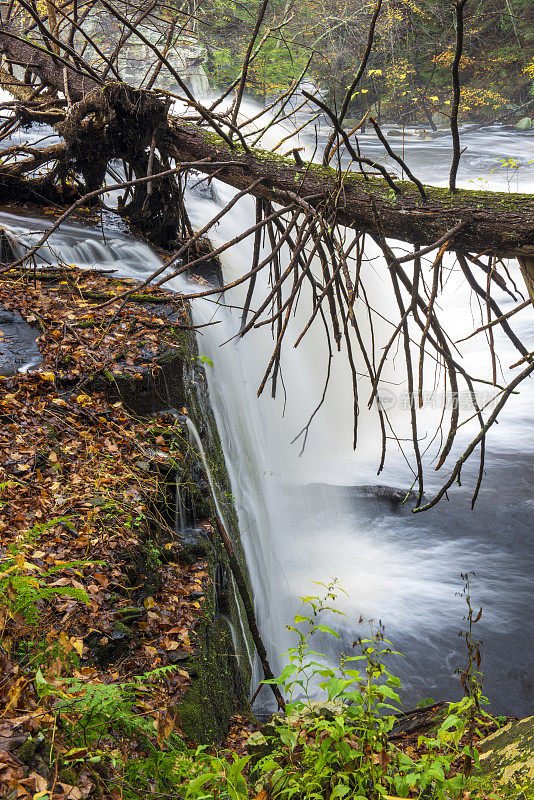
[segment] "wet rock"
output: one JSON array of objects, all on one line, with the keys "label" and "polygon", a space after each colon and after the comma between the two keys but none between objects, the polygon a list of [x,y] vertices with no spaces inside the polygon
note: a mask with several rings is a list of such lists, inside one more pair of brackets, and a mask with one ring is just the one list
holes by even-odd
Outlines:
[{"label": "wet rock", "polygon": [[522,131],[531,130],[533,127],[533,121],[531,117],[523,117],[515,126],[515,128]]},{"label": "wet rock", "polygon": [[13,735],[7,738],[2,740],[0,744],[0,749],[12,753],[14,753],[20,749],[26,742],[28,738],[29,734],[25,732],[18,735]]},{"label": "wet rock", "polygon": [[35,367],[42,361],[37,344],[38,330],[30,325],[18,314],[0,309],[0,376],[9,376]]},{"label": "wet rock", "polygon": [[415,499],[415,493],[405,489],[381,485],[362,485],[354,488],[358,496],[388,501],[389,503],[396,504],[401,503],[406,499]]},{"label": "wet rock", "polygon": [[200,528],[195,529],[186,529],[180,533],[180,540],[181,550],[180,554],[181,560],[185,563],[193,563],[199,559],[207,556],[213,549],[205,531]]},{"label": "wet rock", "polygon": [[220,560],[216,566],[214,578],[216,610],[221,613],[227,614],[231,613],[232,594],[231,584],[224,564]]},{"label": "wet rock", "polygon": [[171,665],[176,665],[185,662],[192,655],[188,651],[182,650],[178,650],[174,651],[168,651],[167,654],[168,663]]},{"label": "wet rock", "polygon": [[113,631],[109,634],[103,635],[97,632],[92,632],[84,639],[84,643],[92,653],[93,658],[95,659],[101,668],[106,668],[120,659],[128,651],[132,637],[132,633],[128,627],[123,623],[119,622],[115,622]]}]

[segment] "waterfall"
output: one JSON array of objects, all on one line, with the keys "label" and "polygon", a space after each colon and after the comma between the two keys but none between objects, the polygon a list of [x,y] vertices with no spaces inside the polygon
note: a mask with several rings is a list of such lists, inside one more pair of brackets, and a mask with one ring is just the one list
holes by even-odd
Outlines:
[{"label": "waterfall", "polygon": [[[517,610],[525,600],[517,562],[501,546],[495,547],[476,531],[485,529],[487,516],[478,517],[476,525],[455,505],[415,518],[353,488],[378,482],[373,474],[379,447],[378,427],[374,412],[361,413],[358,450],[352,454],[352,388],[342,354],[334,359],[329,391],[311,426],[305,449],[301,454],[302,437],[293,441],[318,404],[322,394],[326,365],[326,347],[320,324],[316,322],[298,349],[291,348],[305,321],[299,313],[289,324],[276,399],[270,398],[270,383],[258,399],[257,390],[274,345],[270,326],[262,327],[237,340],[245,289],[237,287],[219,301],[204,299],[193,303],[196,323],[219,322],[203,329],[198,338],[199,349],[214,365],[206,368],[210,397],[225,455],[255,597],[258,622],[274,670],[282,666],[281,654],[293,643],[286,626],[300,610],[299,596],[321,593],[312,581],[327,583],[336,577],[347,595],[340,595],[338,608],[347,615],[335,619],[345,647],[359,634],[359,617],[382,619],[391,638],[414,651],[404,672],[415,692],[450,691],[457,659],[455,637],[464,612],[458,595],[461,571],[477,568],[477,601],[485,604],[486,635],[500,637],[514,628],[511,604]],[[214,181],[210,195],[189,194],[188,208],[194,227],[200,227],[229,201],[234,191]],[[209,235],[214,246],[229,242],[255,219],[252,201],[245,197],[226,215]],[[225,280],[231,281],[250,270],[251,242],[247,239],[222,255]],[[387,316],[389,301],[378,268],[369,261],[370,303],[376,301]],[[394,454],[381,481],[406,488],[412,480],[400,457]],[[465,321],[466,290],[452,281],[451,293],[460,321]],[[267,285],[265,276],[258,276],[257,299]],[[268,131],[273,143],[280,137],[280,131]],[[515,588],[508,594],[502,576]],[[190,289],[182,281],[176,288]],[[384,336],[390,327],[377,330]]]},{"label": "waterfall", "polygon": [[[342,485],[344,453],[351,449],[343,440],[351,440],[351,388],[341,362],[333,371],[329,395],[313,422],[303,454],[300,441],[291,443],[316,406],[321,395],[326,358],[325,345],[319,327],[313,330],[297,351],[288,346],[282,356],[280,385],[275,401],[267,390],[260,398],[255,395],[274,343],[267,325],[242,339],[219,346],[238,332],[243,293],[235,291],[225,297],[220,305],[205,300],[194,302],[195,322],[204,323],[217,319],[219,324],[204,328],[198,340],[201,353],[209,357],[214,367],[206,367],[210,398],[221,437],[238,514],[241,534],[255,595],[258,621],[272,662],[280,666],[278,658],[293,640],[285,627],[299,611],[299,596],[320,592],[310,581],[326,582],[337,577],[348,596],[341,596],[339,606],[348,616],[340,619],[349,637],[355,633],[360,616],[385,619],[389,626],[416,634],[432,613],[443,626],[456,607],[458,543],[427,541],[424,528],[418,532],[403,531],[399,520],[379,517],[371,521]],[[253,212],[246,201],[233,213],[223,219],[212,238],[215,246],[233,238]],[[369,468],[377,432],[370,414],[361,436],[361,483],[369,482]],[[250,255],[247,244],[227,252],[222,260],[227,280],[247,271]],[[195,225],[202,224],[194,215],[194,208],[206,215],[205,202],[189,205]],[[298,316],[288,336],[300,329]],[[397,461],[398,482],[405,478]],[[229,198],[220,196],[219,206]]]},{"label": "waterfall", "polygon": [[[118,230],[108,230],[106,234],[103,229],[83,227],[79,225],[67,223],[50,235],[45,244],[36,251],[35,260],[38,266],[65,264],[84,268],[97,267],[101,269],[117,270],[131,277],[143,279],[147,273],[157,269],[160,265],[160,261],[156,255],[149,247]],[[2,211],[0,215],[0,223],[8,235],[16,256],[20,257],[40,240],[44,232],[52,226],[52,221],[45,219],[24,217]]]},{"label": "waterfall", "polygon": [[[527,478],[532,468],[532,397],[525,391],[504,416],[494,436],[500,447],[497,454],[488,451],[488,476],[474,515],[468,509],[465,491],[457,490],[437,509],[417,518],[365,488],[377,483],[378,425],[373,411],[361,415],[357,452],[352,452],[352,388],[343,353],[334,355],[328,395],[312,422],[302,455],[303,436],[293,441],[316,408],[323,392],[328,352],[318,319],[296,350],[292,346],[305,323],[302,313],[292,318],[282,356],[277,396],[271,399],[269,382],[261,398],[255,396],[273,348],[272,330],[266,325],[237,340],[245,289],[237,287],[217,302],[212,298],[194,301],[195,322],[219,322],[199,330],[198,349],[214,363],[205,367],[211,402],[223,447],[255,598],[257,619],[274,671],[282,665],[281,655],[293,641],[285,626],[301,611],[299,596],[321,592],[310,582],[338,578],[347,595],[340,595],[339,607],[347,616],[335,618],[345,649],[359,633],[359,616],[384,620],[388,636],[409,655],[404,672],[413,695],[450,695],[454,689],[453,669],[459,662],[457,633],[464,609],[455,594],[460,587],[459,571],[477,570],[476,602],[485,604],[483,636],[488,646],[486,669],[504,708],[521,714],[529,691],[526,683],[532,654],[531,621],[522,581],[528,566],[528,539],[532,505]],[[143,279],[161,263],[147,246],[116,230],[88,229],[72,223],[61,228],[37,254],[38,263],[69,263],[117,270],[122,275]],[[192,224],[198,229],[227,203],[234,190],[216,182],[188,192],[187,203]],[[506,134],[498,131],[471,140],[470,163],[476,175],[488,176],[492,162],[486,152],[519,151],[527,136],[506,144]],[[214,246],[230,241],[253,222],[253,201],[244,197],[209,234]],[[31,244],[50,222],[2,213],[2,223],[21,244]],[[250,270],[251,244],[250,238],[226,251],[221,261],[228,281]],[[463,333],[471,327],[465,291],[451,271],[449,317]],[[378,261],[365,264],[371,298],[388,316],[388,298]],[[380,483],[407,488],[412,479],[401,458],[392,451]],[[408,149],[432,175],[445,143],[416,141]],[[512,675],[506,657],[511,648],[518,652],[516,672]],[[379,349],[391,328],[386,322],[377,331]],[[508,499],[501,483],[505,474],[514,487]],[[178,290],[191,290],[185,280],[176,279],[170,286]],[[265,290],[267,278],[259,276],[255,299]],[[531,323],[530,316],[516,316],[524,332]],[[280,131],[269,130],[270,144],[279,138]],[[470,354],[471,361],[481,357],[475,347]],[[253,114],[254,109],[244,106],[243,113]],[[503,359],[510,354],[503,343]]]},{"label": "waterfall", "polygon": [[[193,441],[199,455],[207,477],[215,510],[224,529],[228,531],[229,527],[225,519],[224,514],[220,505],[210,469],[208,465],[203,445],[199,434],[194,424],[190,418],[187,418],[187,427],[190,437]],[[231,579],[232,590],[240,624],[242,633],[242,639],[246,647],[250,663],[254,664],[254,654],[250,651],[249,638],[246,632],[246,625],[243,618],[241,604],[239,600],[236,584],[233,575]],[[229,618],[226,618],[230,626],[236,652],[238,652],[235,630]]]}]

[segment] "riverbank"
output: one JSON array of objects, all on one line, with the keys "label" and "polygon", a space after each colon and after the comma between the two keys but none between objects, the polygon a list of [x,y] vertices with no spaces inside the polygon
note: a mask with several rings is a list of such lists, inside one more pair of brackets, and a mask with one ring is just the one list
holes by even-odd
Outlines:
[{"label": "riverbank", "polygon": [[197,516],[197,529],[210,518],[210,491],[188,439],[186,405],[168,407],[185,398],[184,371],[196,357],[188,314],[179,297],[159,289],[133,295],[121,315],[112,295],[135,289],[135,284],[102,272],[59,266],[34,273],[12,270],[0,275],[0,306],[8,312],[0,341],[33,330],[41,360],[39,367],[2,377],[0,452],[0,544],[2,556],[0,649],[3,677],[0,689],[2,751],[0,762],[0,787],[9,793],[16,785],[18,797],[43,796],[39,792],[76,798],[89,795],[125,761],[163,747],[163,742],[196,744],[224,739],[232,715],[247,709],[245,688],[228,625],[219,612],[221,588],[216,585],[216,573],[225,567],[208,543],[185,538],[175,523],[177,485],[188,484],[189,512]]}]

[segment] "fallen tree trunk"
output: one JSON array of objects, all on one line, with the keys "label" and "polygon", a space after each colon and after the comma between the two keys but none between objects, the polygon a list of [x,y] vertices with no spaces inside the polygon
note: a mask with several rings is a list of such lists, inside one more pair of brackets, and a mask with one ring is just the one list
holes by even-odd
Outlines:
[{"label": "fallen tree trunk", "polygon": [[293,195],[310,198],[308,203],[323,212],[336,203],[338,222],[356,229],[365,230],[414,244],[425,244],[439,240],[449,231],[463,223],[462,229],[455,233],[452,249],[471,252],[491,252],[503,255],[534,254],[534,196],[485,191],[459,190],[452,195],[447,189],[425,186],[428,201],[423,201],[416,187],[410,182],[394,181],[398,194],[383,178],[352,172],[344,173],[341,178],[334,169],[310,163],[298,165],[290,160],[262,150],[246,153],[238,144],[232,149],[214,134],[171,119],[158,140],[158,145],[175,158],[187,160],[210,158],[218,161],[231,160],[240,162],[240,166],[232,166],[218,172],[217,178],[241,190],[258,178],[263,178],[263,182],[251,191],[256,196],[276,202],[284,201]]},{"label": "fallen tree trunk", "polygon": [[[232,162],[228,167],[217,167],[217,179],[239,189],[245,189],[255,182],[250,194],[265,200],[284,203],[290,198],[303,200],[322,214],[334,213],[337,222],[356,229],[418,245],[425,245],[445,238],[452,250],[528,258],[534,255],[534,196],[471,190],[460,190],[452,194],[446,188],[425,187],[426,201],[413,183],[378,177],[375,170],[363,167],[361,172],[341,172],[317,164],[299,163],[263,150],[249,150],[237,143],[233,144],[206,128],[168,116],[168,104],[157,92],[140,90],[118,83],[102,86],[91,76],[81,74],[57,55],[17,37],[5,24],[0,31],[0,47],[13,62],[26,64],[46,85],[63,92],[66,81],[74,104],[58,127],[68,144],[63,158],[83,175],[88,189],[94,188],[104,179],[106,164],[119,157],[133,164],[138,177],[149,161],[146,151],[152,139],[162,161],[206,161],[197,168],[207,173],[213,172],[209,161]],[[13,198],[14,169],[3,166],[0,170],[0,200]],[[172,239],[168,225],[161,228]],[[150,213],[146,222],[149,227],[153,221]],[[31,117],[32,110],[25,107],[25,113]]]},{"label": "fallen tree trunk", "polygon": [[[533,371],[533,354],[512,330],[508,318],[525,307],[524,302],[504,314],[490,293],[495,285],[518,301],[515,281],[505,267],[506,279],[497,272],[497,257],[517,256],[531,297],[534,301],[534,195],[423,187],[374,125],[386,152],[411,180],[402,182],[355,149],[334,113],[316,98],[312,98],[327,115],[341,139],[335,149],[350,155],[356,171],[303,162],[295,149],[289,158],[249,147],[234,112],[216,114],[217,102],[209,108],[200,106],[186,89],[189,118],[170,116],[172,97],[164,91],[136,89],[123,82],[106,82],[68,46],[53,50],[23,39],[0,23],[0,43],[11,71],[18,65],[25,66],[24,84],[40,83],[27,99],[20,85],[16,123],[51,120],[64,142],[45,151],[16,145],[3,151],[9,158],[0,162],[0,201],[33,194],[36,180],[42,200],[56,195],[65,204],[68,195],[77,194],[63,219],[83,203],[94,202],[109,188],[109,175],[116,181],[114,189],[126,191],[118,202],[118,212],[151,241],[169,248],[173,255],[145,280],[159,283],[212,259],[248,236],[255,237],[249,272],[224,286],[224,290],[249,281],[239,335],[244,336],[251,328],[271,324],[276,343],[258,392],[271,380],[274,397],[283,339],[305,283],[310,287],[313,308],[295,346],[320,314],[330,355],[344,342],[353,385],[354,403],[354,447],[357,442],[361,376],[370,383],[369,407],[382,398],[383,366],[402,343],[410,402],[411,437],[416,465],[417,511],[433,506],[446,492],[475,448],[480,448],[480,465],[473,499],[475,503],[484,473],[485,437],[508,398]],[[423,503],[423,468],[417,410],[424,405],[425,362],[433,357],[444,386],[443,416],[448,396],[453,399],[447,431],[440,422],[437,470],[446,462],[461,424],[457,401],[462,379],[480,431],[456,463],[451,476],[431,502]],[[468,372],[435,311],[450,268],[442,262],[445,251],[455,251],[462,272],[484,315],[484,324],[470,335],[487,334],[492,378]],[[368,305],[361,268],[367,232],[383,253],[400,320],[378,358],[373,319],[383,314]],[[200,230],[194,233],[183,202],[183,179],[191,170],[215,177],[240,191]],[[256,197],[256,223],[219,247],[201,252],[202,240],[245,193]],[[497,323],[521,357],[513,366],[528,365],[508,383],[500,384],[493,332]],[[496,409],[486,420],[475,389],[490,384],[501,395]],[[390,420],[378,404],[382,444],[379,473],[384,465]],[[362,297],[370,331],[370,346],[362,334],[354,306]],[[388,238],[414,245],[416,251],[401,257],[392,253]],[[269,270],[269,288],[253,298],[258,271]],[[326,394],[330,376],[330,359],[322,398],[298,437],[306,433]],[[211,287],[185,295],[189,299],[222,293],[222,286]],[[437,250],[428,283],[421,257]],[[419,364],[412,359],[413,334],[419,337]],[[166,57],[138,33],[142,40],[166,66]],[[123,161],[126,180],[114,172],[113,161]],[[280,248],[287,247],[291,258],[282,271]],[[0,129],[4,138],[12,132],[10,119]],[[130,298],[126,291],[116,312],[120,313]],[[481,284],[471,270],[475,268],[484,274]],[[346,237],[346,226],[355,230],[355,237]],[[261,248],[262,236],[267,245],[265,258]],[[356,356],[366,368],[359,372]],[[38,100],[44,90],[48,99]]]}]

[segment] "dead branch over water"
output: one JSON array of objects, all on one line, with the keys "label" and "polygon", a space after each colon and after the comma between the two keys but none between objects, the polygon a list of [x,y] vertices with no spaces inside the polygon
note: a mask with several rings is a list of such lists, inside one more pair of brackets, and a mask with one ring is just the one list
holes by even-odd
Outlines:
[{"label": "dead branch over water", "polygon": [[[460,88],[458,66],[462,53],[465,0],[457,3],[457,44],[452,70],[454,104],[452,109],[453,159],[448,190],[423,185],[391,146],[374,117],[370,120],[387,156],[408,176],[407,182],[364,153],[358,138],[359,124],[348,133],[343,126],[350,99],[366,68],[382,3],[376,2],[364,51],[351,86],[337,114],[321,97],[303,91],[297,101],[300,78],[252,122],[240,116],[247,71],[261,49],[266,2],[261,6],[238,81],[208,106],[198,102],[168,58],[175,31],[192,27],[194,16],[186,11],[171,20],[157,4],[133,6],[101,0],[106,13],[121,26],[122,37],[111,53],[105,54],[83,26],[98,3],[48,3],[48,16],[22,0],[3,8],[0,41],[4,60],[0,80],[17,100],[3,105],[6,116],[0,128],[0,140],[6,140],[0,171],[1,199],[52,203],[67,211],[16,264],[27,263],[55,228],[80,206],[102,202],[102,196],[112,189],[124,191],[116,210],[135,230],[171,252],[167,262],[144,282],[160,285],[219,256],[241,240],[251,240],[251,259],[249,272],[223,287],[211,287],[185,295],[191,301],[203,297],[219,298],[240,284],[247,285],[238,336],[252,335],[256,328],[271,325],[274,348],[259,388],[261,394],[270,380],[273,397],[279,389],[283,347],[297,347],[314,324],[321,324],[327,349],[324,389],[315,410],[296,438],[304,441],[328,391],[335,348],[346,358],[352,381],[355,447],[361,408],[375,407],[382,439],[378,472],[384,467],[388,443],[400,447],[412,465],[418,512],[434,505],[460,477],[464,461],[477,450],[480,459],[473,503],[483,478],[485,438],[508,399],[533,372],[532,352],[513,329],[512,314],[528,306],[501,259],[518,257],[531,299],[534,251],[534,200],[532,196],[458,190],[455,182],[461,153],[457,116]],[[451,266],[446,254],[453,254],[466,284],[485,312],[471,336],[486,336],[492,375],[467,370],[446,323],[441,299]],[[440,385],[445,403],[433,440],[437,441],[436,470],[448,463],[462,424],[458,399],[464,388],[471,405],[465,416],[476,420],[480,431],[458,457],[434,498],[424,498],[424,455],[419,417],[429,380],[433,392]],[[322,164],[304,162],[297,148],[289,158],[255,148],[262,135],[291,114],[291,101],[321,117],[329,135]],[[199,174],[228,183],[239,192],[199,231],[193,232],[184,200],[184,185]],[[387,366],[398,350],[403,354],[412,455],[396,431],[384,400]],[[256,220],[233,239],[212,250],[205,242],[222,218],[247,194],[256,198]],[[367,239],[383,254],[382,270],[395,304],[394,316],[369,302]],[[134,87],[122,82],[119,59],[124,42],[137,39],[151,55],[143,85]],[[11,144],[13,133],[32,122],[53,123],[62,141],[45,147]],[[524,368],[507,379],[498,367],[497,328],[508,338]],[[153,87],[157,77],[165,68],[177,84],[179,95]],[[504,290],[516,300],[516,308],[504,314],[493,294]],[[161,49],[143,34],[144,19],[160,27]],[[378,321],[389,326],[389,338],[380,349],[375,330]],[[298,307],[302,328],[294,339],[290,322]],[[400,255],[391,238],[413,245],[412,252]],[[481,387],[495,395],[492,407],[476,396]],[[118,181],[113,162],[123,164],[125,179]],[[186,109],[179,117],[172,112],[175,99]],[[99,58],[84,58],[86,45],[90,44]],[[257,280],[261,272],[269,276],[266,291]],[[427,377],[429,363],[436,377]]]}]

